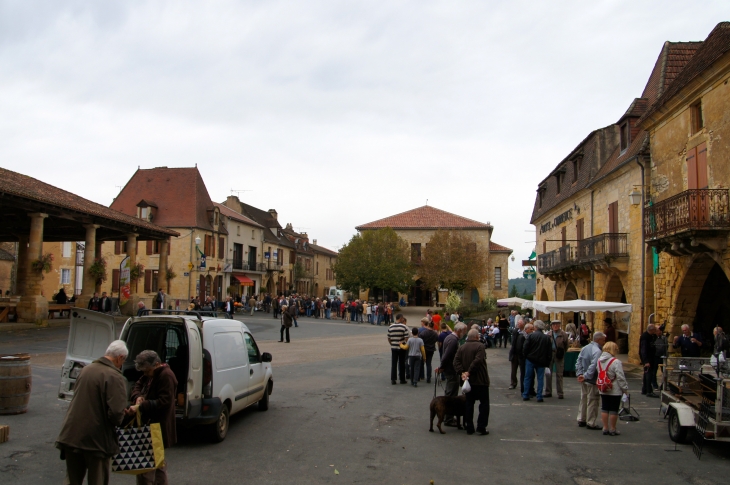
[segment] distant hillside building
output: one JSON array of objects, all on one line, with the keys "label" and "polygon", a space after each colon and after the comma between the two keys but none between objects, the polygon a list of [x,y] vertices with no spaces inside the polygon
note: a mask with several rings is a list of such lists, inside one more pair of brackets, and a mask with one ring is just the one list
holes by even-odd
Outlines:
[{"label": "distant hillside building", "polygon": [[[454,230],[463,231],[475,240],[479,248],[488,253],[490,273],[485,276],[485,282],[481,287],[465,290],[464,297],[467,301],[478,303],[490,295],[500,299],[508,295],[508,259],[512,250],[491,241],[493,225],[476,221],[429,206],[424,206],[355,227],[360,232],[390,227],[402,238],[410,244],[412,257],[420,257],[436,230]],[[436,298],[440,305],[445,301],[445,292],[439,292],[438,296],[423,287],[421,280],[417,276],[408,293],[408,305],[430,306]],[[379,296],[378,289],[370,289],[373,297]],[[397,301],[396,295],[389,295],[391,301]]]}]

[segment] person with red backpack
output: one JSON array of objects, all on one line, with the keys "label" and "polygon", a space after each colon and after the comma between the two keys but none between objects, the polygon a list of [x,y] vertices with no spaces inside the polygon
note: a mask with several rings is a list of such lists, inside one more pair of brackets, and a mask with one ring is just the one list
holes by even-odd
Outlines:
[{"label": "person with red backpack", "polygon": [[581,323],[578,329],[578,335],[581,347],[583,347],[589,344],[591,340],[590,339],[590,330],[585,321],[581,321]]},{"label": "person with red backpack", "polygon": [[601,416],[603,427],[603,434],[606,435],[616,436],[620,434],[616,427],[618,419],[618,414],[621,403],[622,395],[628,395],[628,384],[624,374],[621,361],[615,357],[618,353],[618,345],[614,342],[608,342],[602,347],[603,352],[599,358],[596,368],[597,373],[596,384],[601,397]]}]

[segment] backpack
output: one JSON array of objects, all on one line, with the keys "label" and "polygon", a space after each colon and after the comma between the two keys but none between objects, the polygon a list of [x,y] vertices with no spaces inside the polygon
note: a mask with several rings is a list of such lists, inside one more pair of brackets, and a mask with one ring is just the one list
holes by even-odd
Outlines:
[{"label": "backpack", "polygon": [[581,324],[580,329],[581,337],[586,338],[590,337],[589,336],[589,329],[586,324]]},{"label": "backpack", "polygon": [[607,373],[609,368],[616,359],[617,358],[612,358],[605,369],[602,368],[599,360],[598,365],[598,374],[596,382],[596,385],[599,391],[599,392],[606,393],[612,390],[612,380],[609,378]]}]

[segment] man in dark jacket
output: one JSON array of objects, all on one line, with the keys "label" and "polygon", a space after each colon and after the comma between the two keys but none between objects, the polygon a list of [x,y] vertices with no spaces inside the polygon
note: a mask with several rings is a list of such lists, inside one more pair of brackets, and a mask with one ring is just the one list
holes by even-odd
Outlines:
[{"label": "man in dark jacket", "polygon": [[526,359],[524,387],[522,395],[524,401],[530,401],[529,390],[532,386],[535,374],[537,375],[537,402],[543,402],[544,371],[550,364],[552,356],[552,350],[550,338],[544,333],[545,325],[540,319],[534,322],[535,331],[527,336],[523,348],[523,353]]},{"label": "man in dark jacket", "polygon": [[[140,410],[143,422],[159,423],[163,440],[164,447],[168,448],[176,444],[176,424],[175,409],[177,378],[167,364],[162,364],[158,354],[151,350],[144,350],[135,359],[135,368],[145,374],[136,383],[131,394],[131,400],[134,404],[127,411],[128,415],[133,416]],[[137,476],[137,484],[162,485],[167,485],[166,460],[164,465],[152,471]]]},{"label": "man in dark jacket", "polygon": [[674,337],[673,348],[681,348],[681,353],[682,357],[700,357],[701,348],[703,344],[703,340],[700,334],[692,332],[689,325],[685,324],[681,326],[682,335]]},{"label": "man in dark jacket", "polygon": [[639,355],[644,371],[643,376],[642,389],[641,393],[649,397],[659,398],[659,395],[655,394],[652,384],[652,376],[655,376],[658,369],[658,362],[655,353],[655,340],[660,333],[654,324],[650,324],[645,332],[640,337],[640,344]]},{"label": "man in dark jacket", "polygon": [[128,352],[125,342],[118,340],[110,344],[104,356],[84,367],[75,383],[74,394],[63,422],[61,431],[57,439],[55,446],[61,450],[61,458],[65,459],[67,468],[66,483],[73,485],[81,485],[88,474],[88,485],[107,484],[109,480],[112,456],[119,452],[117,437],[115,428],[122,423],[126,404],[126,382],[120,370]]},{"label": "man in dark jacket", "polygon": [[517,370],[519,367],[520,375],[520,380],[521,392],[524,391],[525,365],[525,360],[522,352],[525,340],[524,329],[524,322],[521,316],[515,316],[515,327],[513,330],[510,349],[508,358],[511,363],[511,382],[510,389],[515,389],[517,386]]},{"label": "man in dark jacket", "polygon": [[[465,324],[460,322],[455,325],[453,332],[446,337],[442,345],[441,352],[441,362],[440,367],[436,369],[436,373],[442,373],[445,378],[445,395],[451,397],[458,397],[459,378],[454,367],[454,359],[459,347],[459,339],[463,337],[466,333],[467,328]],[[453,416],[445,416],[445,426],[457,426]]]},{"label": "man in dark jacket", "polygon": [[102,311],[101,304],[101,302],[99,298],[98,293],[94,293],[92,298],[89,300],[88,307],[89,310],[97,311],[98,312]]},{"label": "man in dark jacket", "polygon": [[479,340],[479,332],[475,329],[470,329],[467,335],[467,341],[458,350],[454,358],[454,368],[457,374],[461,374],[463,380],[468,380],[471,387],[470,391],[466,393],[466,399],[464,419],[464,425],[469,436],[475,433],[473,418],[475,400],[480,402],[476,431],[481,435],[490,434],[487,430],[490,409],[489,398],[489,386],[490,382],[488,372],[486,358],[486,350],[484,346]]},{"label": "man in dark jacket", "polygon": [[434,321],[428,321],[426,317],[421,320],[422,326],[419,330],[419,336],[423,341],[425,349],[426,357],[425,361],[422,361],[421,368],[421,376],[426,376],[426,382],[431,383],[432,367],[432,357],[436,350],[436,344],[438,340],[438,335],[434,330]]},{"label": "man in dark jacket", "polygon": [[112,309],[112,305],[111,298],[108,297],[106,292],[102,292],[102,294],[100,300],[100,307],[102,312],[107,313],[111,313]]}]

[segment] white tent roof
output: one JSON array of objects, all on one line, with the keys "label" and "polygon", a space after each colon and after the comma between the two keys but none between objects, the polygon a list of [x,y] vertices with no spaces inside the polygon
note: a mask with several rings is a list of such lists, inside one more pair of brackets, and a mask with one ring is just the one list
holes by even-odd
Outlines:
[{"label": "white tent roof", "polygon": [[632,305],[612,302],[583,300],[579,300],[559,301],[528,301],[522,304],[522,309],[530,308],[545,313],[575,312],[598,311],[607,311],[632,312]]},{"label": "white tent roof", "polygon": [[498,299],[497,302],[498,305],[507,306],[519,306],[530,300],[523,299],[518,297],[512,297],[508,298]]}]

